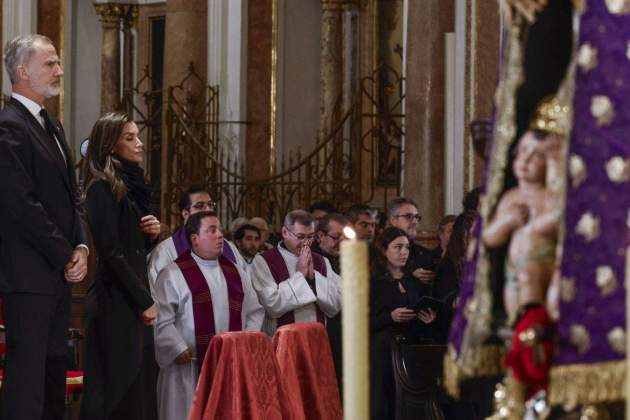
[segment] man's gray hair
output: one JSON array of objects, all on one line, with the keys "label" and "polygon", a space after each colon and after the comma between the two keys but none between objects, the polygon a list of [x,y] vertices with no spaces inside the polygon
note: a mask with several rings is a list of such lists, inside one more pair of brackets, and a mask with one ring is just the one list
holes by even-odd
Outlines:
[{"label": "man's gray hair", "polygon": [[17,67],[28,62],[36,50],[36,44],[52,44],[52,41],[48,37],[37,34],[31,34],[27,35],[19,35],[7,43],[5,47],[4,58],[5,67],[9,76],[11,83],[15,84],[17,80]]},{"label": "man's gray hair", "polygon": [[301,225],[308,226],[314,223],[314,220],[310,212],[300,209],[296,209],[289,212],[285,217],[284,222],[284,226],[288,228],[291,227],[297,223]]},{"label": "man's gray hair", "polygon": [[394,216],[397,216],[400,208],[401,207],[406,204],[412,205],[418,209],[418,207],[415,201],[409,198],[405,197],[398,197],[393,199],[388,203],[387,216],[388,220]]}]

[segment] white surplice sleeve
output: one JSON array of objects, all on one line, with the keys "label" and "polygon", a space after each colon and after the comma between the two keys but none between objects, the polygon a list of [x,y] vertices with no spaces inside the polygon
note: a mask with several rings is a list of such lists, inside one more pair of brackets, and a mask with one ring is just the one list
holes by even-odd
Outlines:
[{"label": "white surplice sleeve", "polygon": [[155,300],[155,285],[159,274],[161,270],[173,262],[177,257],[172,238],[167,238],[167,239],[159,243],[150,254],[148,260],[148,268],[147,272],[152,296]]},{"label": "white surplice sleeve", "polygon": [[159,273],[155,289],[158,308],[158,316],[155,331],[155,345],[156,361],[161,368],[165,368],[173,363],[176,357],[186,350],[189,347],[181,333],[176,327],[176,320],[182,316],[185,310],[185,304],[182,291],[178,286],[182,284],[183,278],[180,270],[174,263],[165,268]]},{"label": "white surplice sleeve", "polygon": [[303,275],[297,271],[286,280],[277,285],[264,258],[260,255],[257,255],[252,262],[251,271],[251,275],[252,285],[257,294],[260,303],[271,318],[278,318],[289,312],[308,304],[317,302],[317,298],[311,289]]},{"label": "white surplice sleeve", "polygon": [[244,295],[242,311],[242,321],[243,331],[253,331],[260,332],[261,330],[265,314],[265,310],[260,303],[257,295],[252,286],[251,279],[247,271],[237,268],[242,281]]},{"label": "white surplice sleeve", "polygon": [[315,277],[317,296],[317,304],[324,314],[329,317],[333,317],[338,314],[341,309],[341,278],[334,272],[328,259],[324,257],[327,275],[324,276],[315,270]]}]

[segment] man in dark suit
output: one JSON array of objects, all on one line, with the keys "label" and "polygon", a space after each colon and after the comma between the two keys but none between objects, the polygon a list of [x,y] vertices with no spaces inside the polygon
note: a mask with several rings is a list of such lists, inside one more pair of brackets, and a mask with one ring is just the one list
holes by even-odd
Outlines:
[{"label": "man in dark suit", "polygon": [[71,297],[70,283],[82,281],[87,271],[87,249],[80,217],[78,197],[72,157],[59,122],[50,117],[43,107],[44,100],[59,94],[62,69],[54,47],[48,38],[38,35],[19,36],[8,43],[5,52],[5,65],[12,84],[12,98],[0,114],[0,247],[0,289],[2,293],[7,346],[6,361],[0,399],[0,419],[20,420],[62,419],[64,410],[67,340],[67,330],[69,326]]}]

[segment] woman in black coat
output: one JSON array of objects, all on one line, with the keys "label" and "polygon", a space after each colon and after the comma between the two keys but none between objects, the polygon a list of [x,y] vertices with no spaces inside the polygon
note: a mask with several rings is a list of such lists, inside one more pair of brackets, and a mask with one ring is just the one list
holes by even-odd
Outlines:
[{"label": "woman in black coat", "polygon": [[409,255],[409,241],[405,232],[395,227],[387,227],[376,241],[378,256],[373,265],[370,283],[370,336],[371,416],[373,420],[394,419],[395,393],[394,375],[392,366],[391,343],[396,335],[401,335],[414,342],[425,340],[430,341],[432,336],[433,322],[437,315],[430,310],[417,312],[411,309],[423,296],[430,295],[430,287],[419,281],[404,269]]},{"label": "woman in black coat", "polygon": [[156,372],[152,327],[157,315],[157,310],[150,293],[146,271],[146,252],[159,235],[159,221],[149,213],[150,189],[144,181],[142,168],[138,165],[143,161],[143,147],[138,137],[138,129],[125,113],[109,113],[99,119],[92,130],[88,151],[85,185],[85,199],[88,219],[97,256],[97,265],[94,283],[89,288],[86,305],[86,345],[84,383],[81,411],[81,420],[152,420],[156,418]]}]

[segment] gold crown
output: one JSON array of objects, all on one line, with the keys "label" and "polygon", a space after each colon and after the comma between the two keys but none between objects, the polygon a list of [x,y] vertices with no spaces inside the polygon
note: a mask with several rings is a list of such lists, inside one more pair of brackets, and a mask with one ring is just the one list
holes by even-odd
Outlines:
[{"label": "gold crown", "polygon": [[551,133],[561,135],[565,135],[568,133],[567,122],[569,107],[560,103],[556,97],[547,97],[540,102],[530,123],[530,129],[539,130],[547,133]]}]

